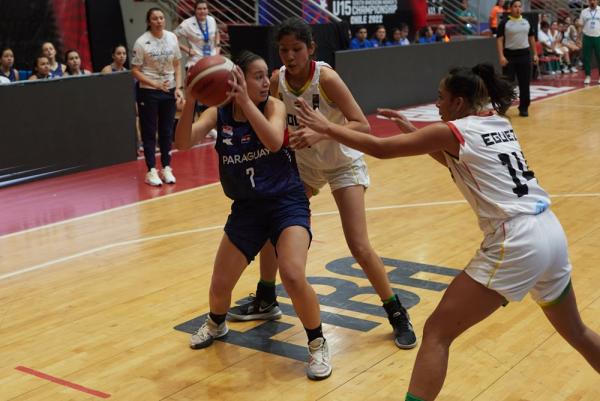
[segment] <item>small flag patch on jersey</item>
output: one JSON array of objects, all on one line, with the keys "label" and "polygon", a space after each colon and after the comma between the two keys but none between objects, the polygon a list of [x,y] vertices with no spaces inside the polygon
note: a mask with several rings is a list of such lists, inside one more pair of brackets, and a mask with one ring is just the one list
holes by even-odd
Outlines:
[{"label": "small flag patch on jersey", "polygon": [[241,142],[242,144],[247,143],[249,143],[251,138],[251,135],[250,134],[246,134],[242,136]]},{"label": "small flag patch on jersey", "polygon": [[233,136],[233,127],[227,125],[223,125],[222,128],[222,132],[224,136],[228,136],[229,137]]}]

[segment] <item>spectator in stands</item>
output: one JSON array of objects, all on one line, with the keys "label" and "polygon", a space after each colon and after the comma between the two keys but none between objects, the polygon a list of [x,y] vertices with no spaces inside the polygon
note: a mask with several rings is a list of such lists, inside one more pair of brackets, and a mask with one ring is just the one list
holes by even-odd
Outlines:
[{"label": "spectator in stands", "polygon": [[355,33],[355,37],[351,41],[350,45],[350,49],[355,49],[372,48],[373,46],[372,42],[367,39],[367,30],[365,26],[360,26]]},{"label": "spectator in stands", "polygon": [[457,10],[456,16],[463,24],[463,32],[468,35],[472,34],[476,31],[475,26],[477,23],[477,19],[474,14],[469,8],[468,0],[463,0],[461,5],[461,9]]},{"label": "spectator in stands", "polygon": [[498,25],[500,21],[505,10],[504,7],[505,0],[497,0],[495,6],[491,9],[489,17],[489,26],[491,31],[494,36],[496,36],[497,32]]},{"label": "spectator in stands", "polygon": [[52,42],[46,42],[42,44],[41,50],[43,54],[48,58],[50,65],[51,74],[54,78],[58,77],[62,77],[67,67],[56,59],[57,52]]},{"label": "spectator in stands", "polygon": [[402,23],[399,28],[394,28],[392,35],[392,40],[387,42],[385,46],[402,46],[409,45],[410,41],[408,39],[409,29],[408,24]]},{"label": "spectator in stands", "polygon": [[[178,40],[176,35],[164,29],[165,25],[165,19],[163,11],[159,8],[150,8],[146,15],[147,31],[136,40],[133,51],[133,57],[131,62],[133,75],[139,82],[139,87],[137,100],[145,158],[148,171],[145,177],[145,182],[152,186],[159,186],[163,183],[175,183],[176,179],[170,166],[171,158],[170,153],[173,135],[173,128],[177,102],[183,103],[182,78],[180,63],[181,55]],[[161,156],[161,161],[163,168],[159,173],[156,169],[155,150],[157,129]]]},{"label": "spectator in stands", "polygon": [[559,29],[562,33],[562,44],[569,49],[571,57],[572,68],[571,69],[572,72],[577,72],[577,68],[575,66],[575,59],[578,58],[581,49],[581,45],[579,42],[579,35],[577,29],[568,15],[563,22],[559,22]]},{"label": "spectator in stands", "polygon": [[72,76],[83,75],[87,75],[91,74],[91,71],[82,68],[81,63],[81,59],[80,55],[78,51],[74,49],[69,49],[65,54],[66,66],[65,75]]},{"label": "spectator in stands", "polygon": [[4,48],[1,53],[0,66],[0,76],[6,77],[10,82],[14,82],[19,80],[19,72],[14,67],[14,54],[11,48]]},{"label": "spectator in stands", "polygon": [[386,44],[386,29],[384,25],[378,25],[376,29],[372,39],[371,40],[373,47],[384,47]]},{"label": "spectator in stands", "polygon": [[50,66],[50,62],[47,56],[42,54],[37,56],[33,64],[32,73],[28,80],[49,79],[53,78]]},{"label": "spectator in stands", "polygon": [[[561,55],[561,73],[569,73],[573,67],[571,63],[571,57],[570,52],[568,47],[563,44],[563,33],[559,27],[559,23],[557,21],[553,21],[550,26],[550,34],[553,42],[553,46],[557,54]],[[577,72],[576,68],[575,70],[571,72]]]},{"label": "spectator in stands", "polygon": [[[220,36],[215,18],[208,14],[208,2],[205,0],[197,0],[194,7],[195,14],[182,22],[174,31],[180,41],[179,46],[182,51],[189,56],[186,65],[186,70],[192,66],[203,57],[220,54]],[[182,39],[186,40],[188,44],[187,46],[183,44]]]},{"label": "spectator in stands", "polygon": [[[547,21],[543,20],[540,24],[540,29],[538,32],[538,40],[542,46],[543,54],[545,56],[554,56],[558,57],[562,59],[562,51],[558,50],[555,46],[555,42],[552,35],[550,31],[550,25]],[[553,63],[551,63],[551,69],[550,74],[554,75],[556,72],[554,69],[558,70],[560,68],[552,66]]]},{"label": "spectator in stands", "polygon": [[450,37],[448,36],[446,32],[446,28],[444,24],[439,24],[436,28],[434,36],[436,42],[442,42],[446,43],[450,41]]},{"label": "spectator in stands", "polygon": [[121,44],[114,46],[111,52],[112,59],[112,63],[104,67],[101,71],[101,73],[107,73],[116,72],[127,71],[125,65],[127,58],[127,50],[125,46]]},{"label": "spectator in stands", "polygon": [[519,88],[519,115],[523,117],[528,117],[528,108],[530,104],[530,85],[532,61],[537,64],[538,58],[533,27],[529,24],[528,20],[522,17],[521,12],[522,4],[520,0],[513,0],[510,5],[510,17],[502,21],[499,25],[497,33],[497,48],[500,64],[503,68],[503,74],[512,81],[517,80]]},{"label": "spectator in stands", "polygon": [[578,24],[582,27],[583,37],[582,44],[583,62],[585,74],[584,84],[591,84],[591,61],[592,53],[595,53],[597,65],[600,72],[600,14],[598,14],[598,8],[597,4],[598,0],[589,0],[589,7],[581,11],[580,17]]},{"label": "spectator in stands", "polygon": [[429,26],[424,26],[419,32],[418,44],[419,43],[434,43],[436,38],[433,34],[432,28]]}]

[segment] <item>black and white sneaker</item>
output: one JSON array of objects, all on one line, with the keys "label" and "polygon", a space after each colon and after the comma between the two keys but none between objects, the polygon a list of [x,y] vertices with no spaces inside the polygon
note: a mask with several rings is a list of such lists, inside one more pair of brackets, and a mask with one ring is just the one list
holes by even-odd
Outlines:
[{"label": "black and white sneaker", "polygon": [[413,329],[413,326],[407,311],[402,305],[400,308],[389,317],[390,324],[392,325],[395,339],[394,340],[396,346],[402,349],[413,349],[417,344],[417,339]]},{"label": "black and white sneaker", "polygon": [[273,301],[272,303],[267,303],[257,298],[254,294],[250,294],[248,302],[230,309],[227,314],[231,320],[245,321],[256,320],[272,320],[281,319],[282,313],[277,301]]}]

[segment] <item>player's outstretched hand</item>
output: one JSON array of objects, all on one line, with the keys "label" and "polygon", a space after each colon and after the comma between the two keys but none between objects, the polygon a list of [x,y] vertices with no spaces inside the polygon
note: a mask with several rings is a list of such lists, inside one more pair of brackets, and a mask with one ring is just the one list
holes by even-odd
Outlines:
[{"label": "player's outstretched hand", "polygon": [[328,126],[330,123],[323,115],[318,109],[312,109],[304,99],[298,98],[295,102],[296,109],[298,113],[298,117],[300,124],[310,128],[318,133],[322,133],[326,134],[328,130]]},{"label": "player's outstretched hand", "polygon": [[378,108],[377,113],[382,116],[388,118],[396,123],[396,124],[400,129],[403,133],[407,133],[412,132],[418,130],[403,114],[396,110],[384,108]]}]

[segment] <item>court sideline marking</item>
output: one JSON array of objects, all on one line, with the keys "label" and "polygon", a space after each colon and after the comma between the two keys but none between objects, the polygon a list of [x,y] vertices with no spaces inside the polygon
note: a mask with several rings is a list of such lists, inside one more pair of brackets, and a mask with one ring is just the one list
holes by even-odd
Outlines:
[{"label": "court sideline marking", "polygon": [[[137,244],[149,241],[164,239],[183,235],[199,233],[224,228],[223,224],[217,226],[213,226],[181,231],[153,236],[140,238],[132,240],[117,242],[105,245],[59,258],[48,261],[26,268],[0,275],[0,281],[13,277],[19,276],[26,273],[46,268],[55,264],[71,260],[80,257],[118,247]],[[427,202],[408,204],[403,204],[384,206],[365,208],[365,211],[372,212],[385,210],[450,205],[458,205],[467,204],[466,200],[453,200],[451,201]],[[591,193],[587,194],[568,194],[550,195],[551,198],[566,198],[589,197],[600,197],[600,193]],[[313,217],[326,216],[339,214],[339,211],[325,211],[311,214]],[[162,199],[165,197],[160,197],[148,200]],[[82,218],[87,216],[83,216],[76,219]]]}]

